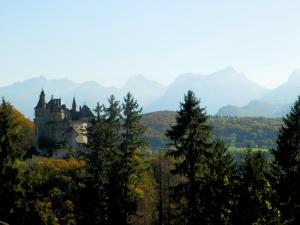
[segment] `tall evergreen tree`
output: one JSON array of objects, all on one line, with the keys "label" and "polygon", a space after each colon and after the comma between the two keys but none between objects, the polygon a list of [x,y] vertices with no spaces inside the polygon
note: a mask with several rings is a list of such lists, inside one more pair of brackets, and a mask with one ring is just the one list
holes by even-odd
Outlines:
[{"label": "tall evergreen tree", "polygon": [[172,142],[171,147],[170,155],[177,159],[177,163],[173,172],[183,177],[183,182],[175,187],[175,194],[178,198],[180,202],[186,202],[185,206],[182,210],[182,218],[185,219],[179,223],[189,225],[198,224],[204,221],[204,216],[200,201],[202,184],[208,170],[208,162],[212,156],[213,145],[211,141],[211,129],[206,123],[208,118],[206,114],[205,109],[200,107],[200,101],[197,99],[192,91],[188,91],[184,98],[184,102],[180,106],[176,120],[176,125],[172,126],[170,130],[167,131],[167,135]]},{"label": "tall evergreen tree", "polygon": [[235,165],[233,161],[232,156],[228,153],[224,143],[218,140],[214,141],[212,154],[210,158],[208,158],[207,165],[208,171],[205,172],[205,175],[201,185],[200,205],[202,206],[202,215],[203,213],[204,224],[211,225],[219,224],[226,225],[231,224],[232,218],[232,213],[234,206],[233,201],[234,195],[233,191],[234,185],[234,173]]},{"label": "tall evergreen tree", "polygon": [[141,116],[142,110],[139,106],[137,102],[129,92],[124,99],[124,102],[122,106],[123,113],[122,120],[122,142],[120,146],[120,158],[118,175],[118,185],[120,196],[120,212],[118,224],[122,225],[130,224],[130,216],[135,214],[137,207],[137,197],[134,191],[134,189],[139,181],[137,180],[139,171],[141,169],[141,151],[143,147],[145,147],[146,143],[143,135],[145,130],[142,124],[141,120]]},{"label": "tall evergreen tree", "polygon": [[120,166],[121,155],[120,151],[120,147],[122,139],[121,132],[121,106],[119,102],[120,101],[116,101],[114,96],[111,96],[109,100],[109,107],[105,109],[106,115],[106,119],[105,121],[107,129],[107,136],[106,140],[109,151],[109,155],[110,157],[106,159],[110,164],[110,168],[107,175],[108,177],[108,182],[107,186],[109,207],[108,208],[108,224],[112,225],[115,224],[119,224],[120,219],[122,215],[121,212],[122,209],[121,206],[120,192],[118,183],[120,178],[119,174]]},{"label": "tall evergreen tree", "polygon": [[90,177],[85,181],[86,187],[81,194],[81,212],[82,224],[90,223],[91,224],[105,224],[107,217],[107,199],[108,199],[106,187],[108,181],[107,178],[107,174],[109,169],[109,165],[107,160],[109,153],[106,145],[105,120],[104,107],[98,103],[96,109],[95,108],[96,116],[91,122],[91,125],[88,131],[88,150],[86,155],[87,159],[87,167]]},{"label": "tall evergreen tree", "polygon": [[18,219],[17,212],[19,205],[17,204],[22,192],[21,187],[21,179],[19,170],[17,165],[18,159],[20,159],[24,153],[20,145],[22,139],[21,126],[16,117],[16,115],[13,111],[12,105],[3,99],[0,108],[0,220],[5,221],[11,224],[17,224]]},{"label": "tall evergreen tree", "polygon": [[[108,100],[109,106],[105,107],[98,104],[95,111],[96,113],[96,118],[91,121],[92,125],[89,131],[89,137],[87,160],[88,170],[91,175],[91,180],[86,184],[92,189],[89,196],[91,200],[88,204],[87,208],[89,208],[91,201],[95,203],[92,209],[88,210],[87,213],[92,215],[88,218],[85,214],[86,219],[90,220],[92,224],[115,224],[114,222],[119,204],[118,194],[116,191],[115,185],[118,178],[116,173],[117,167],[116,167],[120,157],[119,148],[121,141],[121,122],[120,118],[121,108],[119,102],[114,99],[116,98],[112,95]],[[87,195],[90,192],[86,192]]]},{"label": "tall evergreen tree", "polygon": [[244,157],[242,164],[239,168],[239,173],[237,179],[238,182],[236,186],[237,205],[235,206],[235,210],[234,215],[233,224],[243,224],[247,225],[256,224],[269,224],[276,225],[283,224],[281,221],[281,214],[273,200],[275,193],[273,188],[270,182],[271,172],[269,163],[267,159],[263,153],[259,152],[254,152],[250,149],[248,149]]},{"label": "tall evergreen tree", "polygon": [[275,160],[274,161],[274,169],[276,177],[279,182],[277,184],[277,188],[279,196],[279,201],[282,208],[283,218],[289,222],[289,224],[300,224],[300,156],[300,95],[297,100],[294,104],[290,112],[287,116],[283,118],[283,124],[279,132],[277,140],[277,148],[273,152]]}]

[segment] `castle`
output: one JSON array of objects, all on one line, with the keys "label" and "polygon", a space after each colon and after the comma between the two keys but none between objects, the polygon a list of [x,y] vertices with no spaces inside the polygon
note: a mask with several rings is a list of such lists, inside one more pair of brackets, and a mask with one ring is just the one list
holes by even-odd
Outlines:
[{"label": "castle", "polygon": [[84,150],[84,146],[87,142],[87,129],[89,122],[94,116],[88,106],[84,105],[77,111],[77,107],[75,97],[73,99],[72,108],[68,109],[66,105],[62,103],[61,99],[54,99],[53,95],[47,104],[46,101],[43,89],[40,94],[39,100],[35,109],[35,120],[34,118],[36,133],[36,144],[38,151],[42,154],[57,157],[62,157],[68,153],[76,154],[79,150]]}]

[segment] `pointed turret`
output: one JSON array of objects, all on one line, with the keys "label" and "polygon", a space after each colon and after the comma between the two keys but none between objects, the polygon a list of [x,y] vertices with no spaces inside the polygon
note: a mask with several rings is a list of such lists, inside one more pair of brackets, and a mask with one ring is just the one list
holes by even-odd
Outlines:
[{"label": "pointed turret", "polygon": [[72,107],[72,111],[75,112],[76,112],[77,108],[75,97],[73,97]]},{"label": "pointed turret", "polygon": [[42,91],[41,91],[38,103],[35,108],[35,115],[36,117],[41,116],[41,113],[44,112],[44,111],[46,108],[45,94],[43,88]]},{"label": "pointed turret", "polygon": [[34,108],[39,109],[37,108],[41,109],[45,109],[46,107],[45,94],[43,88],[40,94],[39,100],[37,106]]}]

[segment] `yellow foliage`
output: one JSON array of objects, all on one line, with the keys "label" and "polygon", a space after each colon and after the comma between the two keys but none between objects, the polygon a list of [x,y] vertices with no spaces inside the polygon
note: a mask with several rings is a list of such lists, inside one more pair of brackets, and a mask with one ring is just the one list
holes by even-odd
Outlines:
[{"label": "yellow foliage", "polygon": [[34,129],[34,123],[28,119],[26,118],[25,117],[25,116],[18,111],[14,109],[14,112],[17,120],[23,125],[31,129]]},{"label": "yellow foliage", "polygon": [[272,208],[272,207],[269,201],[265,200],[265,204],[270,211]]},{"label": "yellow foliage", "polygon": [[228,185],[229,183],[229,181],[228,176],[224,176],[224,185]]},{"label": "yellow foliage", "polygon": [[36,164],[42,165],[47,167],[51,167],[55,169],[61,170],[74,169],[83,168],[86,166],[86,162],[83,160],[79,160],[74,158],[66,159],[60,159],[52,158],[40,157],[34,156],[30,161],[33,163],[38,163]]},{"label": "yellow foliage", "polygon": [[138,196],[139,198],[143,198],[144,196],[144,189],[143,191],[142,187],[135,187],[134,191]]},{"label": "yellow foliage", "polygon": [[[24,115],[14,108],[13,109],[13,117],[15,117],[15,119],[19,122],[21,127],[28,127],[30,129],[34,129],[34,123],[28,119],[27,118],[26,119]],[[0,107],[0,112],[1,110],[1,105]]]}]

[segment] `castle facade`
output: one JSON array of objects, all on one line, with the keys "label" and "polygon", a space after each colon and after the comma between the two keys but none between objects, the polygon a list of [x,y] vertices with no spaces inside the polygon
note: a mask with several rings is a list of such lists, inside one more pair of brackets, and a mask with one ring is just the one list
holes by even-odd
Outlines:
[{"label": "castle facade", "polygon": [[66,105],[62,103],[61,99],[54,99],[53,95],[47,104],[44,91],[42,90],[40,94],[39,100],[35,108],[35,120],[34,118],[36,135],[36,147],[41,154],[57,157],[62,157],[68,153],[75,154],[84,149],[84,145],[87,144],[87,129],[89,122],[94,116],[88,106],[84,105],[77,110],[77,106],[75,96],[73,99],[72,108],[68,109]]}]

